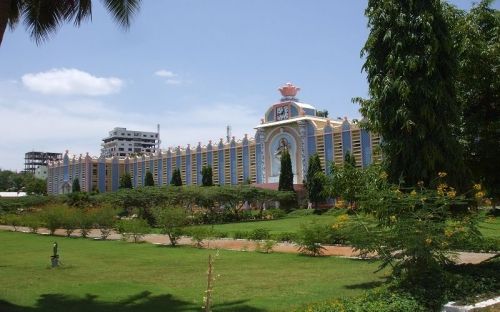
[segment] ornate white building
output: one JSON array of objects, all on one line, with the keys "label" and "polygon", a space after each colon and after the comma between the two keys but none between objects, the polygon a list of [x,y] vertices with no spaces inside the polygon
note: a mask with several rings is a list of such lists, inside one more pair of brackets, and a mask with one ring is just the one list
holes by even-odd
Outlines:
[{"label": "ornate white building", "polygon": [[324,170],[328,174],[333,163],[341,165],[347,151],[356,158],[356,166],[363,167],[380,160],[377,147],[380,140],[378,136],[360,128],[356,123],[350,122],[346,118],[342,120],[319,117],[316,108],[311,105],[300,102],[296,96],[300,89],[289,83],[279,89],[282,97],[279,102],[269,107],[259,125],[255,127],[256,133],[255,138],[250,138],[246,135],[242,140],[236,141],[234,137],[227,144],[222,139],[215,145],[211,141],[204,147],[200,143],[195,147],[188,146],[184,148],[179,147],[136,157],[112,157],[70,156],[66,151],[63,160],[49,163],[48,191],[51,195],[65,192],[74,179],[78,178],[83,191],[89,191],[96,189],[102,192],[118,190],[120,176],[128,172],[132,177],[134,187],[143,186],[146,171],[152,172],[157,186],[169,185],[174,168],[180,169],[184,185],[201,185],[201,166],[211,166],[213,170],[213,179],[215,184],[224,185],[236,185],[249,181],[253,184],[276,188],[279,180],[281,151],[286,147],[291,155],[295,184],[302,184],[306,175],[309,157],[315,153],[319,155]]}]

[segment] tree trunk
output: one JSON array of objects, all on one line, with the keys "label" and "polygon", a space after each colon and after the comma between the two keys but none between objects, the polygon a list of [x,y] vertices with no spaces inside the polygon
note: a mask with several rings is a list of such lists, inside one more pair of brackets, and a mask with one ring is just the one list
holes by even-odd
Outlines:
[{"label": "tree trunk", "polygon": [[9,18],[9,14],[12,0],[0,0],[0,46],[1,46],[3,39],[4,34],[6,30]]}]

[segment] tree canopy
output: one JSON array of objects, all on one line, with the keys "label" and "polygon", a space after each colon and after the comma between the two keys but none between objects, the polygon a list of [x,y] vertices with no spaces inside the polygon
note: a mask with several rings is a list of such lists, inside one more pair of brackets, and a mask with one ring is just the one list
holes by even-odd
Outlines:
[{"label": "tree canopy", "polygon": [[366,58],[363,68],[366,72],[369,85],[369,99],[354,98],[361,106],[360,111],[367,120],[366,124],[367,128],[381,135],[384,164],[391,182],[397,183],[403,181],[407,185],[413,185],[420,181],[429,182],[441,171],[449,173],[449,183],[458,184],[464,171],[462,150],[455,135],[459,120],[460,108],[456,100],[454,81],[457,68],[449,28],[443,15],[441,0],[402,1],[395,0],[383,1],[369,0],[365,14],[368,18],[370,33],[361,54]]},{"label": "tree canopy", "polygon": [[282,153],[281,158],[281,169],[279,179],[279,190],[282,191],[294,191],[293,184],[293,176],[292,165],[290,155],[288,149],[285,148]]},{"label": "tree canopy", "polygon": [[[93,4],[91,0],[60,0],[56,1],[50,0],[0,0],[0,46],[7,26],[13,29],[22,21],[33,40],[38,44],[48,39],[63,23],[72,23],[76,26],[92,18],[92,10]],[[133,15],[137,13],[140,7],[141,0],[102,0],[103,4],[119,25],[128,30]]]}]

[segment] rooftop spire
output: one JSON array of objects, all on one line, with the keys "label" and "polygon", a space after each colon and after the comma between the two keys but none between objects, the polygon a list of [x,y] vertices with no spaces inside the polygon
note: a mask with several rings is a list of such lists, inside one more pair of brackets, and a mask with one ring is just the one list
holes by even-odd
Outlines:
[{"label": "rooftop spire", "polygon": [[278,89],[282,96],[281,102],[293,101],[299,101],[296,97],[297,94],[300,90],[300,88],[293,85],[293,84],[289,82],[285,84],[285,85]]}]

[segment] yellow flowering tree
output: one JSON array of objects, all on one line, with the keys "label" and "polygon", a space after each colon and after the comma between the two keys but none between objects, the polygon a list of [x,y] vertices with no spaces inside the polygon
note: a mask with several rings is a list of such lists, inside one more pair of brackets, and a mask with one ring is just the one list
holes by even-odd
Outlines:
[{"label": "yellow flowering tree", "polygon": [[[445,183],[446,173],[440,172],[432,185],[438,185],[434,188],[426,188],[422,181],[412,188],[401,188],[386,181],[368,185],[359,198],[359,208],[346,229],[348,239],[352,245],[363,253],[377,253],[381,260],[381,269],[388,266],[392,267],[393,276],[399,279],[403,285],[407,285],[420,296],[429,300],[441,298],[443,289],[443,266],[453,260],[454,253],[450,251],[450,245],[457,245],[457,240],[472,236],[481,236],[476,227],[477,221],[477,205],[474,200],[467,199],[464,194],[460,195],[451,187]],[[473,190],[474,196],[477,200],[482,200],[481,188],[477,187]]]}]

